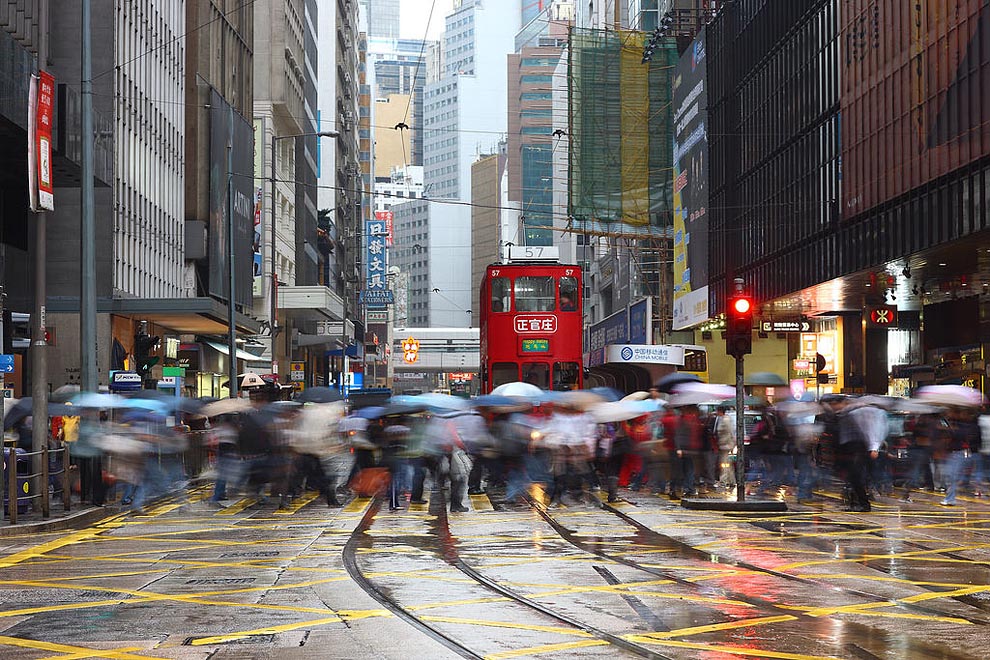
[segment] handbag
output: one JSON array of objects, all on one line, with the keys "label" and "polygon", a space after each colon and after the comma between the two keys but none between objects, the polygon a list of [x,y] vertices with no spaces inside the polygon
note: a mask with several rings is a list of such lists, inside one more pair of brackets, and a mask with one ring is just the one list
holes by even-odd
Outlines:
[{"label": "handbag", "polygon": [[365,468],[359,471],[351,480],[350,487],[358,497],[372,497],[382,493],[388,488],[390,481],[390,476],[389,471],[385,468],[374,467],[376,468]]}]

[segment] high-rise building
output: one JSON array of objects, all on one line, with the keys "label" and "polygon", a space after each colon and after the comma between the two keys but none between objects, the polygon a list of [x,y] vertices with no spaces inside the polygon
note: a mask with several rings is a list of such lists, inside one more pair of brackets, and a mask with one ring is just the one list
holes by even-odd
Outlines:
[{"label": "high-rise building", "polygon": [[540,18],[525,26],[516,37],[516,52],[508,56],[508,111],[509,199],[520,204],[522,211],[519,235],[510,239],[518,245],[554,245],[553,169],[553,152],[566,138],[565,132],[555,132],[552,102],[554,73],[560,63],[573,13],[572,2],[557,2],[547,4]]},{"label": "high-rise building", "polygon": [[520,14],[501,5],[484,4],[475,0],[463,0],[446,19],[446,30],[443,37],[443,68],[439,80],[427,84],[424,100],[424,174],[427,195],[433,198],[470,199],[470,166],[481,153],[491,153],[507,131],[505,56],[514,51],[514,37],[520,26]]},{"label": "high-rise building", "polygon": [[420,40],[369,38],[367,52],[368,83],[373,100],[380,100],[396,93],[411,96],[397,122],[380,121],[373,116],[372,127],[373,140],[377,141],[386,133],[396,130],[395,126],[400,122],[408,127],[400,129],[407,132],[410,148],[402,163],[389,163],[384,166],[386,170],[398,165],[422,165],[423,137],[422,125],[423,103],[423,92],[427,79],[428,70],[425,54],[433,42],[425,42]]},{"label": "high-rise building", "polygon": [[398,39],[400,34],[400,0],[360,0],[361,5],[367,16],[367,33],[369,38],[373,39],[377,38]]}]

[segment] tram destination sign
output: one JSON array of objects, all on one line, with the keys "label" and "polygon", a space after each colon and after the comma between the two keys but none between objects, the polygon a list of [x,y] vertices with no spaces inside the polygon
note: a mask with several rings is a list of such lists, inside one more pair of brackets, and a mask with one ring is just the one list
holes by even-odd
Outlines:
[{"label": "tram destination sign", "polygon": [[799,320],[765,320],[760,322],[760,331],[767,333],[809,332],[811,329],[810,321],[797,319]]}]

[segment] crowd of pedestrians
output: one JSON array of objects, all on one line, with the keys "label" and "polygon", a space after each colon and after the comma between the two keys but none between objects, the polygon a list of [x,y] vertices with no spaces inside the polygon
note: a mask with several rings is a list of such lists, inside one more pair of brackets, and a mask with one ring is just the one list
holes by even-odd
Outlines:
[{"label": "crowd of pedestrians", "polygon": [[[578,503],[603,492],[608,501],[620,499],[620,489],[644,490],[673,499],[702,495],[731,497],[737,485],[737,422],[729,401],[700,402],[650,391],[629,414],[614,415],[616,404],[579,393],[551,394],[534,398],[484,397],[474,400],[398,397],[386,405],[349,410],[345,403],[239,402],[185,417],[198,420],[199,431],[168,425],[160,411],[80,409],[80,416],[63,427],[84,497],[101,505],[114,487],[122,504],[140,512],[150,498],[185,488],[190,466],[186,458],[192,436],[204,451],[204,461],[191,474],[215,477],[210,501],[219,507],[233,498],[248,497],[285,506],[306,490],[317,491],[328,506],[339,506],[347,496],[383,494],[392,510],[426,502],[427,489],[447,489],[446,501],[452,512],[469,511],[470,496],[489,491],[510,502],[527,493],[542,498],[548,506]],[[869,511],[875,498],[888,495],[909,503],[920,488],[942,495],[941,505],[955,506],[961,493],[982,497],[990,479],[990,418],[976,406],[935,405],[885,397],[826,396],[820,401],[748,402],[744,424],[747,492],[814,503],[819,485],[840,485],[850,511]]]}]

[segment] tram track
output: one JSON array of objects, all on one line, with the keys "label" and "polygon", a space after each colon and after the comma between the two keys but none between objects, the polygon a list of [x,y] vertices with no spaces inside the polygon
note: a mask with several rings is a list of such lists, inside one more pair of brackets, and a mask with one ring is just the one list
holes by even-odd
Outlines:
[{"label": "tram track", "polygon": [[[519,593],[492,579],[461,559],[456,538],[451,534],[442,495],[435,492],[430,513],[435,510],[436,516],[429,524],[437,545],[434,549],[439,560],[452,567],[486,590],[551,620],[639,657],[655,660],[670,660],[670,657],[614,634],[578,620],[567,614],[557,611]],[[350,537],[343,550],[343,563],[349,575],[362,589],[388,610],[417,629],[464,658],[484,658],[484,655],[412,611],[413,605],[404,605],[386,589],[377,585],[363,571],[358,560],[358,550],[368,545],[368,534],[382,503],[376,498]]]},{"label": "tram track", "polygon": [[[881,601],[890,603],[913,614],[936,617],[954,617],[975,625],[990,626],[990,620],[950,614],[912,603],[905,603],[860,590],[840,587],[746,562],[720,556],[716,553],[700,550],[681,540],[658,532],[618,509],[596,499],[595,504],[600,510],[613,515],[633,528],[642,544],[673,548],[685,558],[724,565],[728,568],[738,569],[787,581],[807,588],[826,590],[874,602]],[[612,552],[584,542],[576,533],[551,515],[547,507],[527,496],[530,505],[561,538],[576,548],[610,562],[622,565],[700,592],[699,584],[678,575],[672,571],[645,565],[616,552]],[[761,611],[775,615],[785,615],[816,623],[822,619],[796,609],[782,607],[777,603],[745,593],[722,589],[724,597],[744,602]],[[970,656],[948,654],[942,649],[929,648],[927,644],[907,638],[906,643],[921,653],[935,653],[944,658],[965,658]],[[864,623],[846,621],[845,625],[860,632],[864,638],[869,638],[879,629]],[[855,653],[861,657],[870,652],[859,647]]]}]

